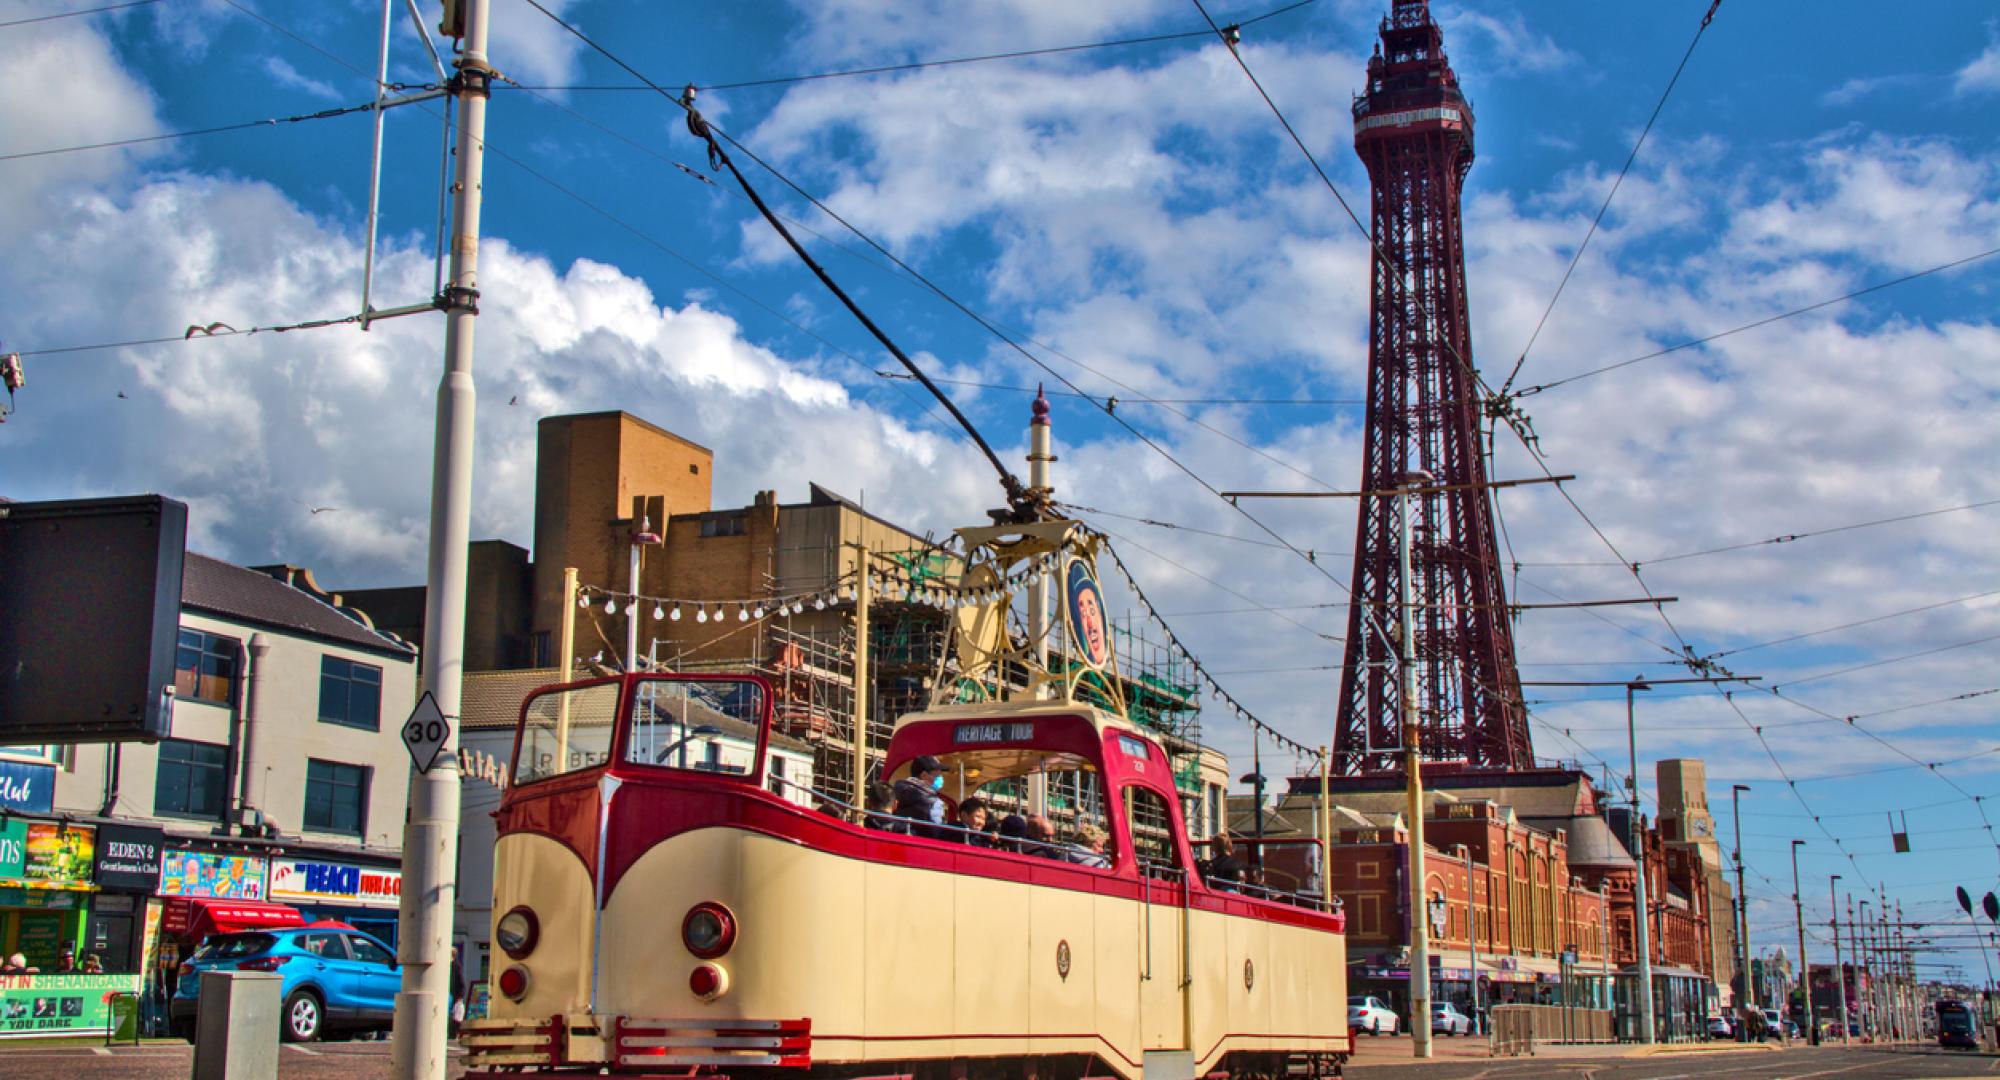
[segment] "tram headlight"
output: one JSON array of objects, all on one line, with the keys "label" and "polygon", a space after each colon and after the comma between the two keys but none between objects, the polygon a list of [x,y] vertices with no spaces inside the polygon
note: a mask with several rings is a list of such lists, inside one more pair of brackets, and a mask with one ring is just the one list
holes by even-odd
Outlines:
[{"label": "tram headlight", "polygon": [[523,966],[515,965],[505,968],[500,974],[497,981],[499,991],[510,1000],[519,1001],[526,996],[530,983],[529,971]]},{"label": "tram headlight", "polygon": [[726,970],[713,963],[704,963],[696,966],[690,974],[689,989],[695,996],[704,1001],[712,1001],[727,992],[729,988],[729,979]]},{"label": "tram headlight", "polygon": [[714,959],[727,953],[733,945],[736,935],[736,922],[729,909],[717,903],[703,902],[690,909],[683,922],[682,935],[684,946],[695,956],[702,959]]},{"label": "tram headlight", "polygon": [[516,906],[501,917],[495,928],[495,940],[505,954],[516,960],[523,959],[533,951],[539,939],[539,922],[533,911],[525,906]]}]

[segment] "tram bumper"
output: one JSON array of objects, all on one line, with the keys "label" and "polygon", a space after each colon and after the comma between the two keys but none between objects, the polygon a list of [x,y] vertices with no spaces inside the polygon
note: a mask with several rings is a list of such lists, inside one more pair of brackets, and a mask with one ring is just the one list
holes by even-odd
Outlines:
[{"label": "tram bumper", "polygon": [[460,1034],[468,1069],[537,1070],[587,1069],[594,1072],[608,1067],[614,1074],[725,1068],[805,1068],[811,1065],[811,1020],[783,1020],[593,1017],[586,1015],[566,1017],[468,1020]]}]

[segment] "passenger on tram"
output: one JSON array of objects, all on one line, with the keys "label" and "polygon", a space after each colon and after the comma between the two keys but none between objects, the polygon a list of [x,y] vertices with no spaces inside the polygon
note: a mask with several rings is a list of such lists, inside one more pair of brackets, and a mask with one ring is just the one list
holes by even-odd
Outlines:
[{"label": "passenger on tram", "polygon": [[1061,860],[1065,858],[1061,849],[1055,844],[1056,836],[1054,827],[1047,817],[1042,815],[1035,815],[1027,820],[1027,832],[1029,843],[1023,847],[1024,853],[1037,857]]},{"label": "passenger on tram", "polygon": [[957,823],[963,831],[952,834],[953,839],[979,847],[993,847],[993,842],[985,833],[990,808],[985,800],[975,796],[964,800],[958,808]]},{"label": "passenger on tram", "polygon": [[868,784],[865,823],[867,828],[905,834],[909,832],[909,823],[895,815],[897,799],[895,789],[883,782],[875,781]]},{"label": "passenger on tram", "polygon": [[1078,829],[1078,838],[1084,850],[1073,854],[1071,860],[1082,866],[1094,868],[1108,868],[1111,864],[1105,849],[1108,837],[1104,830],[1094,825],[1086,823]]},{"label": "passenger on tram", "polygon": [[1231,892],[1239,891],[1246,878],[1247,868],[1241,860],[1236,857],[1233,843],[1228,833],[1218,833],[1214,841],[1215,854],[1202,868],[1204,880],[1213,889]]},{"label": "passenger on tram", "polygon": [[1017,813],[1008,815],[1000,820],[996,845],[999,849],[1016,853],[1027,853],[1029,832],[1027,818]]},{"label": "passenger on tram", "polygon": [[896,815],[924,824],[914,830],[920,835],[939,837],[945,835],[946,811],[944,802],[936,793],[943,785],[944,765],[937,758],[925,755],[914,760],[910,776],[897,781],[894,787]]}]

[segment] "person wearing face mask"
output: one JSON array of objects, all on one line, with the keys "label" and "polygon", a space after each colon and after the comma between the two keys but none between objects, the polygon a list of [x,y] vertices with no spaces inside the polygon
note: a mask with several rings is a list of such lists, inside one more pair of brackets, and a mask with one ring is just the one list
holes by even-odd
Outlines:
[{"label": "person wearing face mask", "polygon": [[945,804],[937,793],[943,786],[945,767],[937,758],[926,755],[914,759],[909,776],[897,781],[895,787],[897,815],[921,823],[914,828],[918,834],[935,838],[947,835],[943,827],[946,823]]}]

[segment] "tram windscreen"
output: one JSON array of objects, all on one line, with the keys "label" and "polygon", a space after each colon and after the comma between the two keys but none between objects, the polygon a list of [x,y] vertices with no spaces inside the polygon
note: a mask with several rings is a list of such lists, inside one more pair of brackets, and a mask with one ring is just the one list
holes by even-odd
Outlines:
[{"label": "tram windscreen", "polygon": [[541,693],[529,701],[522,725],[518,754],[513,771],[514,784],[527,783],[604,764],[609,758],[615,733],[620,684],[613,681]]},{"label": "tram windscreen", "polygon": [[662,766],[745,777],[755,771],[765,704],[762,685],[748,680],[714,679],[705,680],[647,679],[637,684],[624,759],[628,763]]}]

